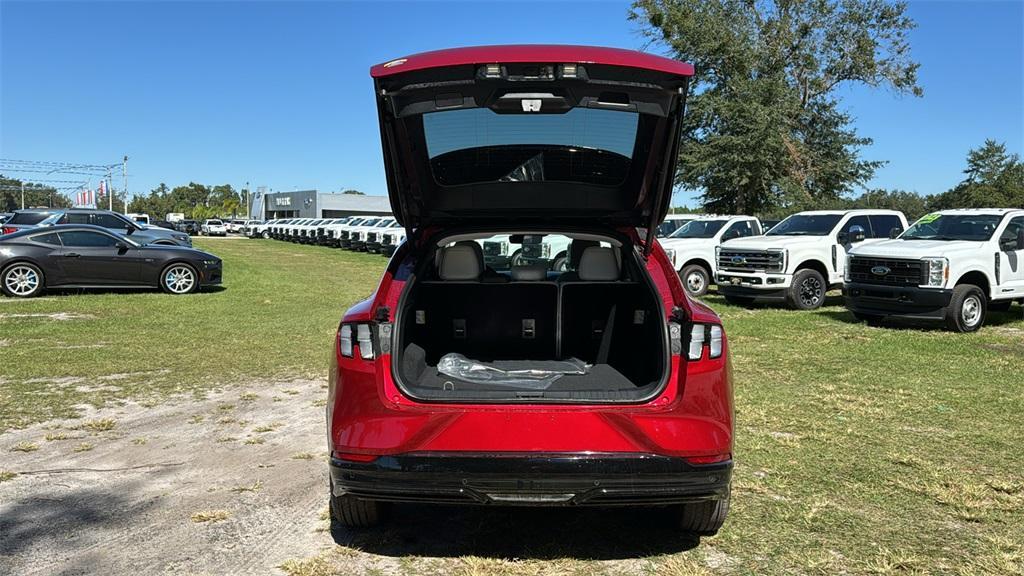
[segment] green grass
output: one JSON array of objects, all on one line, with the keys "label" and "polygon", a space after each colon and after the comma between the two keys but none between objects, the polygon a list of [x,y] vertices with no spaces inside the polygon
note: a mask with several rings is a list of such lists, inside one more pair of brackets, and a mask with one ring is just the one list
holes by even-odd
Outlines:
[{"label": "green grass", "polygon": [[[961,336],[933,328],[867,327],[834,302],[817,312],[797,312],[774,308],[737,308],[712,295],[706,301],[722,315],[730,340],[735,381],[736,423],[736,466],[732,512],[723,531],[692,551],[638,558],[635,569],[650,574],[1020,574],[1024,569],[1024,427],[1024,323],[1019,305],[1009,314],[993,314],[981,333]],[[64,295],[35,302],[0,302],[0,313],[69,313],[89,316],[61,321],[38,318],[0,318],[0,330],[7,342],[1,349],[0,426],[8,427],[73,413],[72,405],[204,389],[257,377],[323,376],[330,340],[343,309],[372,292],[385,263],[381,257],[262,241],[209,241],[200,243],[225,259],[226,290],[180,298],[154,293]],[[617,572],[617,565],[603,566],[565,550],[565,558],[512,560],[462,557],[437,560],[440,571],[507,574]],[[287,570],[294,573],[344,573],[318,559],[315,567],[296,562]],[[103,347],[75,348],[99,342]]]},{"label": "green grass", "polygon": [[[75,416],[74,405],[84,403],[100,406],[118,398],[159,399],[176,392],[206,390],[218,384],[244,382],[247,378],[324,377],[333,334],[344,310],[373,291],[387,262],[382,256],[267,241],[196,239],[196,245],[224,258],[224,289],[175,297],[157,292],[75,292],[52,294],[33,300],[0,299],[0,431],[51,418]],[[71,317],[60,321],[44,315],[62,313]]]}]

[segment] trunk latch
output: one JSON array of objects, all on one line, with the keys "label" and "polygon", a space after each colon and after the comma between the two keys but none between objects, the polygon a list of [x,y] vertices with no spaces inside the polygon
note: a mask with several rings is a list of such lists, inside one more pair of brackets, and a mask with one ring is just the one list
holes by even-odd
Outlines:
[{"label": "trunk latch", "polygon": [[522,339],[535,339],[535,319],[522,319]]}]

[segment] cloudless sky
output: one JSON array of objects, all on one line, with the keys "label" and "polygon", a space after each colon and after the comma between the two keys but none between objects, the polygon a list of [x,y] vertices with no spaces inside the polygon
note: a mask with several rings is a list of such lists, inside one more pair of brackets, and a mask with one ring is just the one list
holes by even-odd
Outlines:
[{"label": "cloudless sky", "polygon": [[[19,2],[0,0],[0,158],[109,164],[129,155],[129,192],[145,194],[163,181],[172,187],[190,182],[264,185],[274,190],[355,188],[371,194],[386,194],[369,66],[411,53],[454,46],[511,43],[558,43],[603,45],[639,49],[647,44],[636,23],[626,20],[629,2],[284,2]],[[844,106],[855,117],[858,134],[875,139],[863,157],[888,161],[869,186],[929,193],[944,191],[961,180],[966,152],[990,138],[1005,142],[1010,152],[1021,153],[1024,133],[1024,1],[910,2],[909,15],[919,23],[910,40],[925,95],[922,99],[861,87],[843,89]],[[694,205],[693,194],[682,192],[675,201]]]}]

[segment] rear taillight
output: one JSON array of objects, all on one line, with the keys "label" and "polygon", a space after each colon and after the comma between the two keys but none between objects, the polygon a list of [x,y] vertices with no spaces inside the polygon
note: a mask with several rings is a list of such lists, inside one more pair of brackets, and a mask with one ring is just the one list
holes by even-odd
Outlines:
[{"label": "rear taillight", "polygon": [[370,324],[362,323],[356,324],[342,324],[339,331],[339,350],[342,356],[351,358],[354,357],[354,346],[358,346],[359,352],[359,356],[364,359],[374,359],[374,341],[373,332]]},{"label": "rear taillight", "polygon": [[0,235],[12,234],[13,233],[17,231],[19,229],[12,227],[4,226],[0,231]]},{"label": "rear taillight", "polygon": [[723,341],[724,333],[722,327],[716,324],[694,324],[691,329],[687,355],[689,360],[697,361],[703,359],[704,349],[708,348],[708,357],[712,359],[721,357],[723,349]]}]

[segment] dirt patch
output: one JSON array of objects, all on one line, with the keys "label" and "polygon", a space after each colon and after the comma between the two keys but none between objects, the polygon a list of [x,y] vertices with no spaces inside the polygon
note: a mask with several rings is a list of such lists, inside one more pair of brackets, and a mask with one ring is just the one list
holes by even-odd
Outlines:
[{"label": "dirt patch", "polygon": [[0,320],[12,319],[35,318],[43,318],[58,321],[63,321],[83,319],[92,319],[96,317],[92,314],[88,314],[65,312],[56,312],[52,313],[0,313]]},{"label": "dirt patch", "polygon": [[[325,505],[327,478],[323,410],[309,407],[327,393],[320,381],[290,381],[282,383],[255,382],[245,388],[212,393],[200,400],[189,398],[151,408],[132,403],[114,408],[89,411],[84,419],[50,422],[0,435],[3,473],[16,474],[0,484],[0,574],[62,574],[213,573],[265,574],[279,572],[276,567],[292,558],[310,557],[333,544],[319,517]],[[299,391],[280,403],[270,399],[285,389]],[[239,403],[239,394],[256,390],[259,396]],[[36,444],[39,449],[22,453],[12,448]],[[253,429],[275,423],[283,423],[262,434]],[[291,458],[297,452],[317,455],[309,460]],[[79,428],[74,437],[53,432]],[[244,442],[250,437],[261,437],[261,444]],[[107,419],[116,426],[96,426]]]}]

